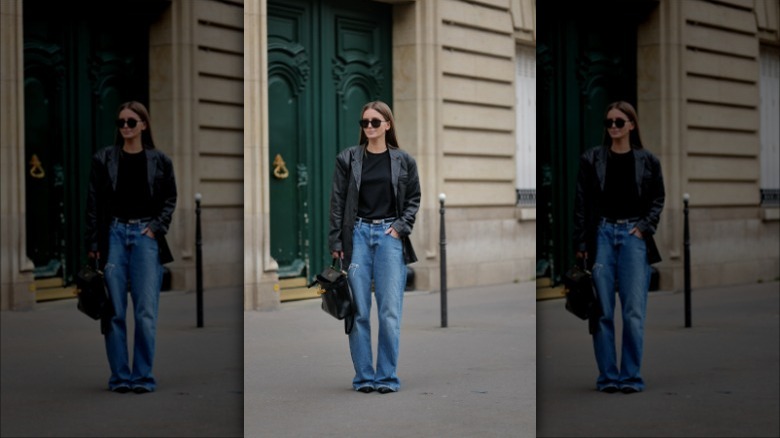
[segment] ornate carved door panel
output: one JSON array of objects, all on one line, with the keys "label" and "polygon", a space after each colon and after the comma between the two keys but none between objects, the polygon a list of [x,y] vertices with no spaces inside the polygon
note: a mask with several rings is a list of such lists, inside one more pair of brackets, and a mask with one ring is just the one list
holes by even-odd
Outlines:
[{"label": "ornate carved door panel", "polygon": [[111,20],[89,19],[64,2],[26,0],[24,18],[25,131],[26,183],[27,256],[34,262],[36,278],[61,276],[64,284],[69,284],[85,256],[83,240],[85,200],[92,154],[96,149],[114,143],[115,129],[113,123],[118,105],[127,99],[148,102],[148,31],[151,18],[141,19],[135,14],[127,24],[113,14]]},{"label": "ornate carved door panel", "polygon": [[357,122],[362,104],[378,98],[391,103],[391,8],[385,4],[367,1],[268,1],[269,113],[270,134],[269,161],[273,166],[270,173],[269,190],[271,201],[271,241],[272,255],[278,263],[280,278],[304,276],[310,277],[330,262],[327,245],[329,199],[335,155],[341,150],[357,143],[359,132]]},{"label": "ornate carved door panel", "polygon": [[636,57],[637,45],[637,24],[654,5],[654,1],[640,1],[629,5],[624,2],[604,0],[597,18],[586,20],[578,19],[593,5],[583,5],[554,10],[548,2],[540,2],[537,16],[541,21],[538,26],[537,65],[541,74],[539,79],[540,95],[537,101],[537,112],[541,115],[537,119],[537,186],[538,190],[537,209],[537,277],[551,277],[554,284],[558,284],[561,275],[574,260],[571,238],[574,197],[579,155],[587,149],[602,143],[603,130],[601,122],[606,105],[615,100],[626,100],[636,105],[637,87]]}]

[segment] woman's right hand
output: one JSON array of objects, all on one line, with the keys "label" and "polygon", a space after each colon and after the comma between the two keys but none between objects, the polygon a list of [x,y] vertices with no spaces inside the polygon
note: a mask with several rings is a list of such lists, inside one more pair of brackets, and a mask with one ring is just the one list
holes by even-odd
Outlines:
[{"label": "woman's right hand", "polygon": [[575,255],[577,259],[587,258],[588,255],[587,251],[577,251]]},{"label": "woman's right hand", "polygon": [[332,253],[332,257],[335,259],[342,259],[344,258],[344,254],[343,251],[333,251]]},{"label": "woman's right hand", "polygon": [[88,251],[88,255],[87,253],[88,258],[93,259],[100,258],[100,254],[99,251]]}]

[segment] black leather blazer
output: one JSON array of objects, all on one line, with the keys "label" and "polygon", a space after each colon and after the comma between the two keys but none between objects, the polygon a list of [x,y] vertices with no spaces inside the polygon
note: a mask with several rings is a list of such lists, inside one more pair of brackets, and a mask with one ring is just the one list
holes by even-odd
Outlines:
[{"label": "black leather blazer", "polygon": [[[328,244],[331,253],[335,251],[344,251],[344,265],[349,266],[352,254],[352,233],[357,214],[364,153],[364,146],[354,146],[340,152],[336,158],[330,201],[330,218]],[[417,258],[409,238],[419,209],[421,193],[416,163],[413,157],[404,151],[396,148],[389,148],[391,163],[391,178],[396,201],[396,219],[391,225],[399,235],[403,243],[404,253],[405,264],[416,262]]]},{"label": "black leather blazer", "polygon": [[[108,233],[111,219],[110,214],[112,202],[123,202],[114,196],[117,183],[119,159],[121,146],[108,146],[97,151],[93,156],[87,197],[85,242],[88,251],[100,251],[102,265],[108,259]],[[156,149],[146,149],[148,184],[156,213],[149,225],[159,245],[160,263],[167,263],[173,261],[173,256],[165,237],[171,222],[177,199],[177,192],[172,162],[164,153]]]},{"label": "black leather blazer", "polygon": [[[601,204],[607,202],[615,202],[620,200],[608,200],[602,197],[604,188],[609,147],[598,146],[585,151],[581,156],[575,197],[573,242],[575,251],[588,251],[590,264],[595,260],[596,248],[596,231],[599,221],[598,212]],[[659,160],[648,150],[634,148],[636,183],[643,213],[636,227],[642,232],[647,245],[648,263],[653,264],[662,260],[653,236],[656,230],[664,204],[665,196],[663,178]]]}]

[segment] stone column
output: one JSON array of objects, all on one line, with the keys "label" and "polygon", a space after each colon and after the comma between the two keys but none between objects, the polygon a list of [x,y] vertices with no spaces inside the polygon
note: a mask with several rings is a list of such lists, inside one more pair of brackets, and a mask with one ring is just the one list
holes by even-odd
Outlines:
[{"label": "stone column", "polygon": [[195,228],[194,183],[197,179],[193,173],[196,168],[197,148],[193,134],[196,130],[195,115],[197,100],[193,90],[195,69],[193,59],[195,49],[193,31],[195,24],[192,10],[194,2],[184,1],[174,1],[157,22],[153,23],[150,30],[149,65],[150,111],[154,128],[155,141],[163,152],[172,157],[177,183],[177,205],[167,238],[176,260],[168,266],[171,270],[173,288],[181,290],[195,290],[194,242]]},{"label": "stone column", "polygon": [[23,30],[22,0],[2,0],[0,4],[0,173],[0,285],[0,310],[32,308],[35,303],[33,263],[27,258],[25,212],[25,170],[27,166],[25,158],[24,122]]},{"label": "stone column", "polygon": [[267,4],[265,0],[247,0],[244,4],[244,39],[245,43],[244,82],[244,310],[269,310],[279,307],[277,265],[270,254],[270,208],[268,186],[265,182],[269,181],[268,144],[267,47]]},{"label": "stone column", "polygon": [[680,2],[661,1],[645,22],[640,23],[638,30],[637,66],[638,78],[638,110],[643,142],[660,159],[664,177],[666,197],[664,209],[655,239],[665,260],[654,266],[659,269],[662,290],[680,290],[683,285],[682,259],[683,247],[683,212],[682,195],[685,189],[682,176],[685,160],[685,154],[681,147],[684,128],[682,114],[684,102],[681,90],[682,82],[682,57],[685,49],[682,40]]},{"label": "stone column", "polygon": [[417,162],[422,192],[421,203],[412,235],[412,239],[419,261],[411,266],[415,273],[415,288],[419,290],[430,290],[438,288],[439,278],[439,207],[440,173],[437,167],[439,162],[441,129],[438,84],[440,73],[438,58],[440,46],[437,40],[438,19],[437,15],[438,1],[417,1],[409,3],[395,3],[393,9],[393,112],[399,129],[397,133],[402,147],[414,156]]}]

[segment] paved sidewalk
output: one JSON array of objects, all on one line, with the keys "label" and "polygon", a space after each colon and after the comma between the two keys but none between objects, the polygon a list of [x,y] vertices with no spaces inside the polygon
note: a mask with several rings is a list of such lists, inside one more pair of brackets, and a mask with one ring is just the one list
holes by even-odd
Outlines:
[{"label": "paved sidewalk", "polygon": [[[33,311],[7,311],[0,313],[0,436],[5,437],[29,436],[102,437],[234,437],[243,435],[243,341],[243,288],[204,291],[204,327],[196,328],[196,294],[175,291],[162,292],[154,374],[158,381],[157,391],[149,394],[120,394],[107,391],[109,369],[99,324],[77,311],[75,299],[39,303]],[[132,321],[127,335],[132,340]]]},{"label": "paved sidewalk", "polygon": [[[441,328],[439,293],[410,292],[405,295],[398,372],[402,386],[400,392],[383,395],[378,393],[364,394],[353,391],[350,384],[354,374],[343,324],[321,311],[319,299],[284,303],[279,311],[245,312],[244,365],[245,396],[244,431],[246,437],[369,437],[373,438],[436,437],[534,437],[536,433],[536,319],[535,282],[448,290],[448,328]],[[372,308],[374,343],[376,347],[376,305]]]},{"label": "paved sidewalk", "polygon": [[538,341],[537,408],[539,415],[537,437],[779,437],[780,432],[780,283],[771,283],[692,290],[691,327],[684,327],[684,293],[650,292],[642,373],[646,383],[646,391],[636,394],[608,394],[595,391],[597,370],[586,323],[565,311],[563,299],[539,301],[537,305],[538,319],[537,331]]},{"label": "paved sidewalk", "polygon": [[586,324],[563,310],[563,300],[535,301],[535,283],[449,290],[449,328],[440,328],[439,294],[411,291],[405,298],[399,369],[403,389],[395,394],[360,394],[351,390],[352,367],[343,325],[320,310],[318,299],[284,303],[278,311],[242,312],[242,289],[206,291],[205,328],[195,328],[195,294],[174,291],[162,293],[155,373],[159,382],[158,392],[143,395],[110,393],[105,389],[108,372],[102,340],[97,324],[76,311],[74,299],[41,304],[33,311],[0,313],[0,436],[118,436],[377,437],[611,437],[747,437],[780,436],[780,284],[774,283],[693,290],[691,328],[684,328],[683,293],[655,292],[650,293],[643,372],[648,387],[642,394],[605,394],[594,391],[596,368]]}]

